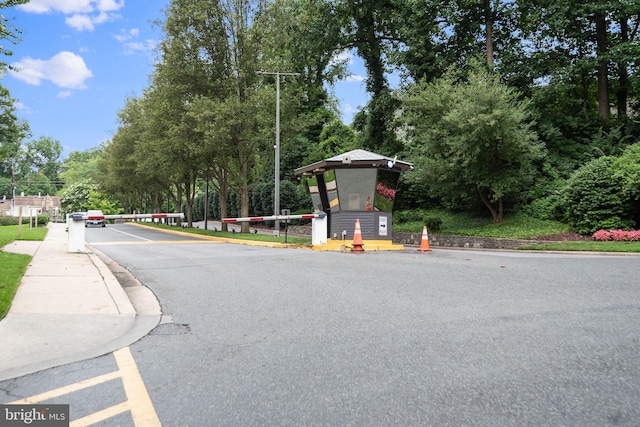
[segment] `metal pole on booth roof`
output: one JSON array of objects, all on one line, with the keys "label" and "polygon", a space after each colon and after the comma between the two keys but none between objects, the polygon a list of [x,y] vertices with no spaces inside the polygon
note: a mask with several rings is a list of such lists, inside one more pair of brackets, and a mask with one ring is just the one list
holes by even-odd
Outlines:
[{"label": "metal pole on booth roof", "polygon": [[[301,74],[299,73],[271,72],[257,71],[256,74],[261,75],[276,75],[276,119],[275,142],[275,162],[274,197],[274,216],[278,216],[280,209],[280,76],[298,76]],[[275,220],[274,232],[276,236],[279,236],[280,220]]]}]

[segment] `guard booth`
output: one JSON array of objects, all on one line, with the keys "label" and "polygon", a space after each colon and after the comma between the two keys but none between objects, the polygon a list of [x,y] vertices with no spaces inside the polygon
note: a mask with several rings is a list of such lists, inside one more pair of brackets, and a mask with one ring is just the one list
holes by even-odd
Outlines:
[{"label": "guard booth", "polygon": [[392,246],[392,212],[398,180],[401,172],[414,169],[412,164],[360,149],[357,149],[296,169],[295,174],[305,177],[311,196],[315,212],[325,212],[328,218],[327,231],[328,245],[353,241],[356,220],[359,220],[365,249],[381,249],[383,245]]}]

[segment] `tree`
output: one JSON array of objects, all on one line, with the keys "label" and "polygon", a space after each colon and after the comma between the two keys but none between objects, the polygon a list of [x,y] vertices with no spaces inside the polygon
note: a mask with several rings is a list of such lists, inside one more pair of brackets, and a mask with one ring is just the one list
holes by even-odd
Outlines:
[{"label": "tree", "polygon": [[95,177],[97,170],[98,161],[103,152],[103,147],[97,147],[81,151],[72,151],[65,159],[62,165],[62,171],[59,176],[65,181],[66,185],[69,185],[81,182],[99,182]]},{"label": "tree", "polygon": [[[296,78],[282,78],[281,91],[281,121],[280,125],[281,135],[280,165],[282,179],[297,182],[294,172],[296,168],[308,163],[308,157],[315,152],[323,129],[334,120],[339,119],[339,112],[335,101],[329,93],[332,85],[339,79],[347,76],[347,59],[336,54],[342,50],[343,43],[337,9],[330,0],[276,0],[269,3],[252,25],[252,32],[258,35],[260,56],[259,67],[265,71],[287,71],[301,73]],[[271,159],[264,176],[265,181],[273,180],[274,163]],[[261,82],[273,89],[275,85],[272,77],[262,76]],[[271,102],[265,106],[273,112],[275,108],[275,92],[270,96]],[[271,128],[275,127],[271,118]]]},{"label": "tree", "polygon": [[534,49],[529,49],[540,63],[544,63],[548,71],[546,77],[555,76],[572,77],[579,88],[585,112],[594,106],[602,121],[606,123],[611,117],[611,96],[614,89],[618,107],[618,115],[627,116],[627,102],[634,79],[629,77],[629,70],[633,71],[637,66],[638,50],[637,46],[640,4],[639,0],[573,0],[560,2],[549,0],[527,0],[521,2],[520,9],[522,19],[520,28],[525,39],[531,42]]},{"label": "tree", "polygon": [[624,193],[624,177],[614,170],[615,157],[603,156],[589,162],[580,168],[568,179],[564,193],[565,197],[565,212],[566,220],[577,233],[584,234],[591,234],[600,229],[610,230],[630,227],[634,224],[629,217],[629,206],[626,202],[627,198]]},{"label": "tree", "polygon": [[60,157],[62,153],[62,146],[60,142],[50,137],[40,137],[40,139],[28,141],[23,147],[22,154],[19,161],[24,179],[29,173],[33,175],[31,179],[38,179],[34,182],[46,183],[40,186],[39,191],[29,190],[29,194],[35,194],[42,191],[46,194],[55,194],[62,186],[59,181],[62,164]]},{"label": "tree", "polygon": [[[15,110],[15,99],[11,97],[9,90],[0,84],[0,161],[17,157],[23,140],[30,136],[30,130],[27,123],[18,119]],[[0,163],[2,175],[6,175],[10,169],[8,165]]]},{"label": "tree", "polygon": [[343,49],[354,49],[363,60],[367,70],[366,89],[372,95],[369,103],[354,120],[354,125],[361,135],[360,144],[366,148],[386,154],[393,154],[399,150],[400,146],[393,131],[393,118],[398,106],[397,99],[393,96],[386,76],[389,70],[389,57],[399,41],[398,30],[398,15],[394,10],[402,8],[402,2],[394,0],[363,0],[357,1],[344,0],[335,2],[342,25]]},{"label": "tree", "polygon": [[[22,31],[11,23],[9,19],[2,14],[0,14],[0,40],[6,40],[12,44],[18,44],[21,40],[20,35]],[[28,3],[30,0],[2,0],[0,3],[0,9],[4,9],[22,4]],[[5,48],[3,42],[0,46],[0,54],[11,57],[13,52]],[[4,62],[0,62],[0,68],[4,69],[12,67]]]},{"label": "tree", "polygon": [[82,183],[76,183],[65,188],[61,195],[60,201],[62,210],[64,214],[75,212],[85,212],[91,209],[101,210],[106,214],[116,214],[121,212],[122,208],[108,195],[100,191],[96,184]]},{"label": "tree", "polygon": [[407,126],[409,150],[416,164],[414,178],[424,185],[434,195],[467,197],[475,193],[492,215],[494,222],[498,223],[503,220],[505,199],[515,194],[532,181],[535,174],[535,162],[543,157],[544,151],[531,127],[527,110],[528,103],[519,100],[516,92],[500,83],[500,77],[476,61],[472,68],[466,81],[460,81],[460,73],[452,69],[442,78],[430,83],[419,83],[409,88],[403,97],[403,116]]},{"label": "tree", "polygon": [[622,192],[627,208],[628,216],[634,220],[636,226],[640,226],[640,143],[636,143],[627,147],[621,156],[614,159],[613,166],[614,174],[616,178],[621,178],[622,182]]}]

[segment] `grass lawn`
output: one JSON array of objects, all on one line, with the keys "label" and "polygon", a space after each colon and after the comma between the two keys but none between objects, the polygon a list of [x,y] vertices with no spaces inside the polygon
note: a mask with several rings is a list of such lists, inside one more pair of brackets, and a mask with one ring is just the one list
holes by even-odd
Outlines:
[{"label": "grass lawn", "polygon": [[[270,242],[285,243],[284,231],[282,231],[280,236],[276,237],[270,234],[241,233],[223,232],[212,230],[207,230],[196,228],[181,228],[165,224],[159,224],[142,222],[138,224],[148,225],[147,226],[188,233],[202,235],[232,239],[255,241]],[[312,239],[311,238],[287,235],[286,243],[295,244],[311,244]]]},{"label": "grass lawn", "polygon": [[2,267],[2,275],[0,275],[0,319],[5,317],[10,307],[18,287],[29,263],[31,262],[32,257],[28,255],[9,253],[0,251],[0,264]]},{"label": "grass lawn", "polygon": [[[439,217],[442,221],[441,227],[437,230],[429,230],[432,234],[459,235],[519,239],[530,239],[540,236],[547,236],[561,233],[569,230],[568,226],[559,222],[553,221],[541,220],[523,215],[506,215],[502,223],[498,224],[493,223],[491,217],[471,215],[467,213],[457,213],[438,209],[428,211],[425,216]],[[393,231],[406,232],[420,232],[425,224],[418,222],[409,222],[397,225],[394,220]]]},{"label": "grass lawn", "polygon": [[640,242],[626,242],[604,241],[578,241],[574,242],[567,242],[543,244],[517,248],[523,250],[548,250],[571,251],[582,251],[605,252],[630,253],[640,253]]},{"label": "grass lawn", "polygon": [[[5,317],[10,307],[18,287],[29,263],[31,262],[32,257],[28,255],[10,253],[0,250],[0,264],[2,273],[0,276],[0,319]],[[29,226],[22,226],[22,232],[20,237],[17,226],[0,226],[0,248],[16,240],[43,240],[47,233],[48,229],[43,227],[29,229]]]},{"label": "grass lawn", "polygon": [[16,240],[31,240],[42,241],[47,233],[48,229],[44,227],[32,228],[31,229],[23,224],[21,236],[19,236],[18,227],[17,225],[14,226],[0,226],[0,248]]}]

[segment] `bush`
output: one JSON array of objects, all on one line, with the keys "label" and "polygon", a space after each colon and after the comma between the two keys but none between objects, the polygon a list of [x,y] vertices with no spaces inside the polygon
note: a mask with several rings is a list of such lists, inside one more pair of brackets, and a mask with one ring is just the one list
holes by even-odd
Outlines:
[{"label": "bush", "polygon": [[613,230],[607,231],[602,229],[595,232],[592,236],[593,240],[598,241],[640,241],[640,230],[629,231],[619,230]]},{"label": "bush", "polygon": [[621,177],[615,174],[613,157],[601,157],[588,163],[577,170],[573,174],[568,180],[563,199],[565,208],[565,218],[569,225],[577,232],[581,234],[591,234],[600,229],[623,229],[632,227],[633,223],[629,216],[629,208],[626,198],[623,193],[623,181]]},{"label": "bush", "polygon": [[428,230],[433,231],[439,231],[442,226],[443,221],[440,217],[434,216],[427,216],[423,218],[423,222],[427,227]]},{"label": "bush", "polygon": [[[19,217],[7,216],[2,216],[0,219],[0,226],[4,226],[17,225],[19,224]],[[37,220],[38,226],[46,226],[50,219],[48,215],[41,214],[37,215]],[[26,216],[26,217],[22,216],[22,224],[29,224],[30,217]]]}]

